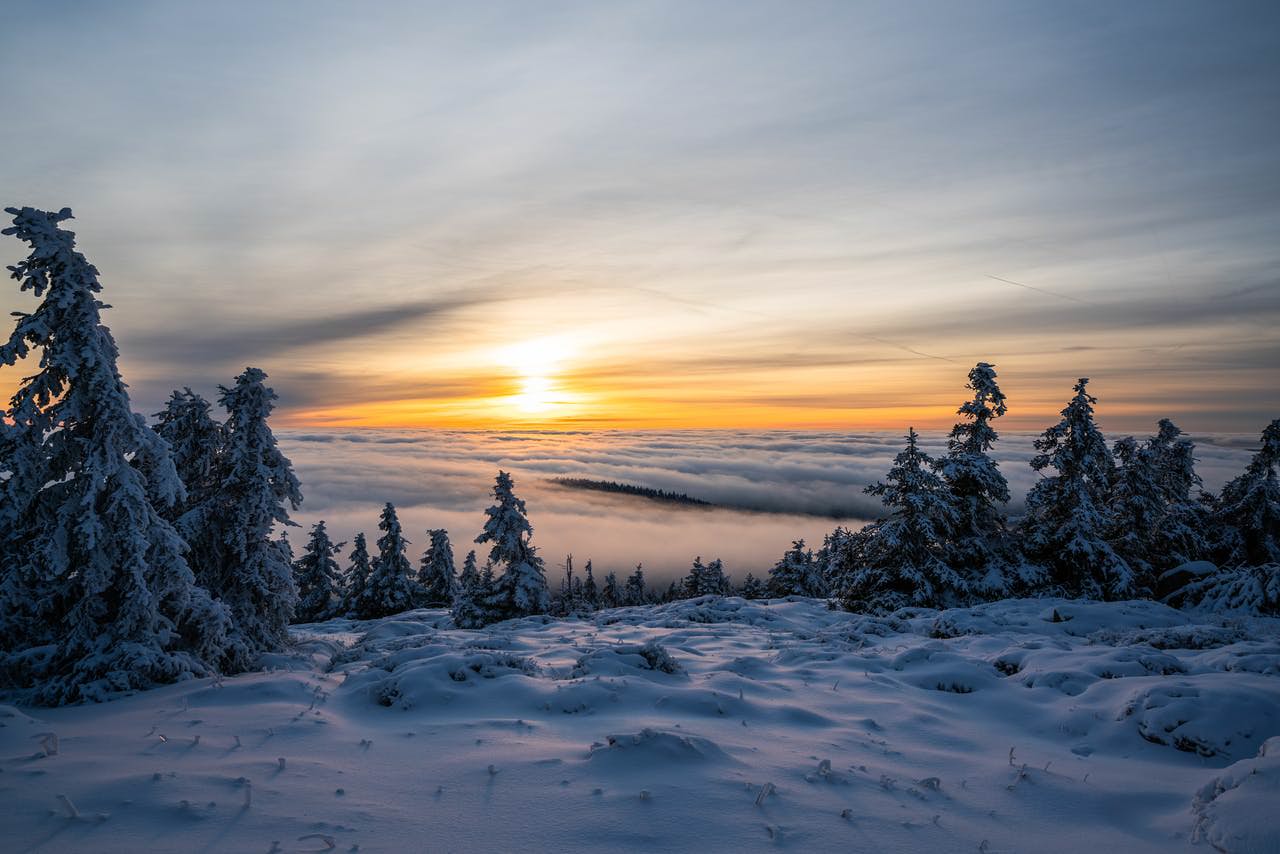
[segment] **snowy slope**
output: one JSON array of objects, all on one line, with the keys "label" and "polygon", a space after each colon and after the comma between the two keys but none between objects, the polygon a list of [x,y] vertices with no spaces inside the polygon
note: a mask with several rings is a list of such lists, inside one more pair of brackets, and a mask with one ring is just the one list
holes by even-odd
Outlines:
[{"label": "snowy slope", "polygon": [[54,709],[0,708],[0,826],[10,851],[319,851],[332,843],[340,852],[688,850],[1067,851],[1279,850],[1280,740],[1265,741],[1280,734],[1280,631],[1276,621],[1218,621],[1153,604],[1018,600],[947,612],[915,611],[887,620],[834,612],[814,601],[708,599],[603,612],[591,621],[518,620],[478,632],[453,630],[445,612],[417,611],[369,624],[341,620],[297,628],[297,654],[272,659],[273,671],[175,686],[101,705]]}]

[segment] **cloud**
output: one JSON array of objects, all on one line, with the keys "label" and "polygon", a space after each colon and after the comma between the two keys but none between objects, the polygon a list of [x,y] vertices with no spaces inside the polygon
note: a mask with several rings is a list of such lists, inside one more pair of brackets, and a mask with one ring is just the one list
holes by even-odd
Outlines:
[{"label": "cloud", "polygon": [[[883,477],[903,442],[899,435],[791,431],[491,432],[469,431],[280,431],[281,443],[299,473],[307,498],[297,520],[308,523],[323,517],[339,537],[348,539],[357,530],[373,531],[382,502],[395,502],[417,550],[425,543],[425,529],[448,527],[460,558],[481,527],[497,469],[511,471],[535,527],[535,542],[551,565],[571,551],[579,563],[591,557],[598,569],[625,571],[642,561],[653,579],[668,579],[684,572],[694,555],[722,557],[733,574],[765,573],[795,538],[804,538],[815,547],[836,524],[857,526],[883,512],[878,500],[863,493],[863,487]],[[548,481],[564,475],[615,480],[685,493],[706,500],[757,509],[757,513],[717,508],[673,507],[632,497],[564,489]],[[1211,489],[1243,469],[1249,457],[1247,437],[1219,435],[1199,439],[1199,470]],[[1014,511],[1037,476],[1029,467],[1032,433],[1004,433],[996,455],[1016,497]],[[926,434],[923,445],[936,456],[946,449],[942,434]]]}]

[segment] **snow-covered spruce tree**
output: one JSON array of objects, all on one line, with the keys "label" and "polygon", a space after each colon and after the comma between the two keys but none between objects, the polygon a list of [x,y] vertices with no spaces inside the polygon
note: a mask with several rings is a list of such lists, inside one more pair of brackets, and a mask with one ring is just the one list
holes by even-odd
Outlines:
[{"label": "snow-covered spruce tree", "polygon": [[423,607],[448,607],[452,603],[457,582],[453,551],[446,529],[431,529],[429,533],[430,543],[422,558],[417,580]]},{"label": "snow-covered spruce tree", "polygon": [[1204,558],[1209,552],[1208,534],[1210,510],[1200,498],[1201,479],[1195,470],[1194,445],[1170,419],[1160,419],[1156,436],[1148,440],[1147,449],[1154,456],[1158,484],[1164,500],[1164,518],[1157,531],[1152,548],[1157,571],[1164,571],[1187,562]]},{"label": "snow-covered spruce tree", "polygon": [[844,587],[846,580],[863,565],[865,547],[870,537],[867,526],[855,532],[841,526],[824,536],[823,544],[814,555],[814,562],[820,573],[828,596],[836,596],[838,591]]},{"label": "snow-covered spruce tree", "polygon": [[341,614],[358,617],[367,607],[368,587],[372,572],[372,565],[365,534],[361,532],[356,534],[353,540],[353,548],[348,558],[349,566],[346,573],[344,594],[340,608]]},{"label": "snow-covered spruce tree", "polygon": [[[186,498],[165,515],[173,522],[192,507],[204,505],[216,494],[220,484],[219,460],[223,450],[224,438],[222,426],[210,416],[211,404],[188,387],[180,391],[173,391],[163,411],[156,414],[156,432],[169,444],[175,468],[186,489]],[[194,550],[200,544],[189,540]]]},{"label": "snow-covered spruce tree", "polygon": [[250,366],[237,377],[232,387],[220,386],[219,400],[229,415],[224,427],[225,444],[220,463],[221,486],[207,504],[192,508],[180,521],[181,529],[193,532],[193,540],[210,542],[213,553],[197,555],[198,578],[229,608],[233,621],[233,643],[226,660],[227,670],[248,670],[259,653],[283,648],[298,596],[293,580],[291,554],[271,535],[275,525],[290,526],[289,509],[297,510],[303,499],[289,459],[281,453],[268,421],[277,396],[265,383],[266,373]]},{"label": "snow-covered spruce tree", "polygon": [[1133,570],[1107,541],[1107,501],[1115,476],[1114,461],[1093,418],[1095,398],[1086,391],[1088,379],[1082,377],[1074,387],[1075,395],[1062,413],[1062,421],[1046,430],[1034,443],[1039,453],[1030,463],[1038,473],[1050,469],[1057,473],[1043,478],[1030,489],[1021,526],[1027,556],[1048,570],[1052,586],[1067,595],[1101,599],[1123,599],[1137,593]]},{"label": "snow-covered spruce tree", "polygon": [[484,582],[476,566],[476,552],[472,550],[467,553],[455,590],[451,611],[456,627],[469,629],[482,627],[484,623],[484,614],[479,604],[484,594]]},{"label": "snow-covered spruce tree", "polygon": [[1194,469],[1194,448],[1190,441],[1179,438],[1181,431],[1167,418],[1159,422],[1158,433],[1141,445],[1131,437],[1119,440],[1113,447],[1117,468],[1108,503],[1110,539],[1114,549],[1128,564],[1135,574],[1135,593],[1150,596],[1159,574],[1189,561],[1200,559],[1207,551],[1204,536],[1206,510],[1190,493],[1201,482]]},{"label": "snow-covered spruce tree", "polygon": [[769,594],[768,588],[764,582],[756,577],[750,572],[748,572],[740,589],[739,594],[742,598],[750,600],[766,599]]},{"label": "snow-covered spruce tree", "polygon": [[391,502],[386,502],[380,518],[379,528],[384,534],[377,540],[378,554],[373,563],[371,572],[358,616],[362,619],[373,619],[401,613],[414,607],[416,590],[410,563],[406,555],[408,542],[404,537],[395,507]]},{"label": "snow-covered spruce tree", "polygon": [[700,555],[695,557],[689,572],[685,577],[682,584],[682,590],[684,598],[693,598],[701,595],[704,583],[702,579],[706,571],[706,567]]},{"label": "snow-covered spruce tree", "polygon": [[647,598],[644,574],[642,565],[638,564],[635,570],[627,579],[624,585],[623,596],[626,605],[642,605],[646,603]]},{"label": "snow-covered spruce tree", "polygon": [[1221,560],[1223,566],[1249,565],[1254,566],[1280,562],[1280,481],[1277,474],[1280,469],[1280,419],[1276,419],[1265,428],[1261,437],[1261,446],[1244,472],[1223,487],[1219,501],[1218,517],[1226,532],[1222,549]]},{"label": "snow-covered spruce tree", "polygon": [[768,592],[774,596],[783,596],[794,595],[814,597],[825,597],[827,589],[821,570],[816,561],[813,552],[805,548],[805,540],[794,540],[792,546],[769,572]]},{"label": "snow-covered spruce tree", "polygon": [[294,578],[298,593],[298,602],[295,612],[295,622],[307,623],[328,619],[334,615],[338,605],[342,601],[343,579],[335,557],[345,543],[332,543],[326,529],[325,523],[322,519],[313,526],[308,543],[302,556],[293,563]]},{"label": "snow-covered spruce tree", "polygon": [[599,598],[599,593],[593,572],[592,561],[588,559],[584,568],[585,574],[585,580],[583,586],[583,598],[585,607],[590,610],[594,610],[598,609],[600,605]]},{"label": "snow-covered spruce tree", "polygon": [[934,461],[918,447],[918,433],[909,428],[906,447],[896,458],[886,480],[868,487],[865,492],[879,496],[892,512],[891,516],[869,527],[861,562],[843,576],[837,595],[846,610],[877,613],[890,612],[905,606],[947,607],[957,603],[967,591],[964,579],[946,563],[945,544],[956,518],[949,491],[935,471]]},{"label": "snow-covered spruce tree", "polygon": [[701,585],[699,595],[732,595],[732,585],[724,571],[722,559],[716,558],[706,565],[700,579]]},{"label": "snow-covered spruce tree", "polygon": [[1021,562],[1011,546],[1001,508],[1010,498],[1007,481],[989,454],[998,437],[991,423],[1007,412],[1006,397],[999,387],[993,365],[981,361],[969,372],[967,387],[974,395],[956,410],[965,420],[955,425],[949,434],[947,455],[937,462],[937,468],[949,492],[955,518],[945,544],[944,560],[964,578],[973,593],[983,598],[997,598],[1024,590]]},{"label": "snow-covered spruce tree", "polygon": [[514,495],[514,485],[509,473],[500,471],[496,478],[493,492],[495,504],[486,509],[486,521],[482,532],[476,539],[477,544],[492,543],[489,560],[503,571],[484,601],[487,622],[548,612],[550,604],[543,562],[530,542],[532,527],[528,521],[524,502]]},{"label": "snow-covered spruce tree", "polygon": [[623,597],[617,581],[616,572],[610,571],[606,575],[600,598],[600,607],[605,609],[619,607],[622,603]]},{"label": "snow-covered spruce tree", "polygon": [[0,469],[8,473],[0,487],[0,685],[23,692],[30,701],[49,704],[105,699],[108,695],[212,673],[226,639],[227,615],[197,584],[184,558],[185,543],[152,501],[168,508],[183,499],[184,491],[165,442],[131,411],[126,386],[117,369],[118,351],[109,330],[101,324],[98,272],[75,247],[74,234],[58,227],[72,215],[68,208],[54,214],[31,208],[8,208],[14,225],[2,231],[30,245],[30,255],[9,269],[21,288],[42,300],[31,314],[18,314],[15,328],[0,348],[0,365],[12,366],[39,348],[39,370],[22,380],[0,422]]}]

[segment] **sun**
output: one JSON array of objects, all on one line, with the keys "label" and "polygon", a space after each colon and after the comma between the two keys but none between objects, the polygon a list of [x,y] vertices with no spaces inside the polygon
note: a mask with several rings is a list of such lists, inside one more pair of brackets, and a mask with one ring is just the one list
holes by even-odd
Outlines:
[{"label": "sun", "polygon": [[548,337],[524,341],[502,349],[497,354],[498,363],[517,374],[518,392],[506,399],[522,415],[547,418],[567,415],[577,396],[568,391],[556,377],[561,365],[573,355],[575,348],[564,338]]}]

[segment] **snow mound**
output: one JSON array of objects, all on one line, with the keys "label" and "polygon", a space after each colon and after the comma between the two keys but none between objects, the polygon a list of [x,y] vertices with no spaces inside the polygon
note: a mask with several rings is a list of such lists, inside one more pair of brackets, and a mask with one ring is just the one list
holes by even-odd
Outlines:
[{"label": "snow mound", "polygon": [[574,679],[592,674],[624,675],[629,672],[648,671],[674,675],[682,673],[680,665],[664,646],[653,640],[641,645],[622,645],[596,650],[579,658],[571,674]]},{"label": "snow mound", "polygon": [[613,761],[622,759],[629,763],[639,764],[643,763],[658,764],[730,761],[730,757],[714,742],[708,739],[696,736],[649,728],[645,728],[638,733],[609,735],[605,745],[593,745],[590,756],[591,761]]},{"label": "snow mound", "polygon": [[1140,737],[1154,744],[1167,745],[1205,757],[1238,756],[1256,751],[1265,740],[1280,733],[1280,691],[1272,691],[1262,696],[1255,690],[1248,690],[1220,677],[1212,679],[1207,676],[1195,683],[1183,679],[1160,684],[1139,691],[1126,703],[1120,717],[1134,720]]},{"label": "snow mound", "polygon": [[1217,851],[1228,851],[1234,854],[1269,854],[1280,850],[1280,823],[1275,820],[1275,807],[1280,801],[1280,738],[1270,738],[1262,745],[1257,756],[1234,763],[1203,786],[1194,796],[1192,810],[1196,817],[1193,841],[1207,843]]}]

